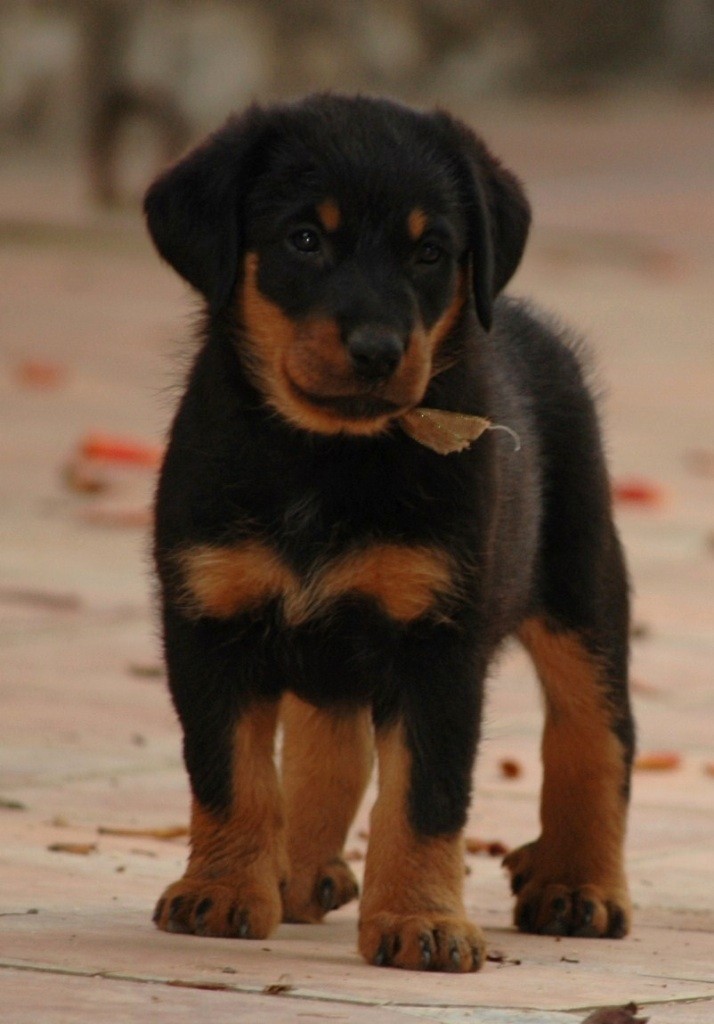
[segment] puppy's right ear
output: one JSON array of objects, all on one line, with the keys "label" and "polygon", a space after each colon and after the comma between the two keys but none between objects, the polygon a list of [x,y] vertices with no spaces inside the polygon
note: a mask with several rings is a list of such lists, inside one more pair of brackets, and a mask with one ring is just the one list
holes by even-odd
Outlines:
[{"label": "puppy's right ear", "polygon": [[223,127],[158,178],[150,187],[145,197],[144,206],[149,231],[160,254],[175,270],[207,299],[211,308],[218,308],[230,298],[236,282],[241,245],[241,201],[256,170],[260,143],[265,134],[266,120],[263,110],[254,106],[239,117],[230,119]]}]

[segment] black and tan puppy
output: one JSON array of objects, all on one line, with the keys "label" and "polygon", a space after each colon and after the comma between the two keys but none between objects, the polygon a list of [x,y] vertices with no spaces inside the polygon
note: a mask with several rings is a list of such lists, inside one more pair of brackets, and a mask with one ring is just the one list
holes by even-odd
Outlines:
[{"label": "black and tan puppy", "polygon": [[[154,918],[161,929],[202,935],[264,938],[283,920],[313,922],[357,895],[356,881],[341,855],[345,836],[366,784],[376,746],[379,774],[360,911],[359,948],[368,962],[416,969],[474,971],[483,961],[484,937],[464,913],[462,831],[468,810],[485,677],[503,641],[515,633],[529,650],[546,695],[541,837],[507,857],[521,930],[556,935],[622,937],[631,922],[622,853],[634,733],[627,695],[628,596],[596,417],[572,346],[525,305],[497,296],[518,266],[526,240],[530,212],[520,184],[464,125],[443,113],[424,114],[381,100],[320,96],[292,105],[248,109],[154,183],[145,201],[149,228],[160,253],[206,299],[201,344],[173,428],[158,492],[155,553],[161,585],[166,658],[193,794],[190,858],[185,875],[160,898]],[[273,763],[278,718],[284,726],[281,780]]]}]

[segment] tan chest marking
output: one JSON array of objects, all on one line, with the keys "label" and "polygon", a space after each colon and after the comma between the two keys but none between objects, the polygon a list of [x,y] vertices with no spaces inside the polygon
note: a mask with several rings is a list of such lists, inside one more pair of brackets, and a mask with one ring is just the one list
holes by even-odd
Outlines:
[{"label": "tan chest marking", "polygon": [[340,597],[353,594],[373,599],[388,616],[401,623],[407,623],[435,611],[438,602],[454,593],[455,585],[451,559],[446,552],[425,545],[413,546],[384,543],[358,549],[316,567],[306,577],[300,578],[267,543],[251,540],[232,546],[199,545],[182,551],[178,557],[182,586],[183,607],[190,615],[224,619],[256,610],[272,600],[280,599],[287,624],[298,625],[323,612]]},{"label": "tan chest marking", "polygon": [[388,544],[376,544],[366,549],[353,552],[330,563],[319,579],[319,589],[322,600],[330,601],[346,593],[355,592],[375,599],[390,617],[400,622],[408,622],[423,616],[432,609],[438,597],[447,595],[453,588],[450,558],[445,552],[425,546],[413,547]]},{"label": "tan chest marking", "polygon": [[259,541],[247,541],[238,546],[222,546],[200,545],[182,551],[178,558],[181,580],[182,603],[186,611],[197,617],[205,615],[215,618],[228,618],[240,611],[250,611],[287,592],[295,585],[294,575],[269,546]]}]

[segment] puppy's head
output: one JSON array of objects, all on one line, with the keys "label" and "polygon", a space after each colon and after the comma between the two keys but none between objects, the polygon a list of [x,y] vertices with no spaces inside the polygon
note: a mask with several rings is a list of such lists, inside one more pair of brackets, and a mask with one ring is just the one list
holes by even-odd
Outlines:
[{"label": "puppy's head", "polygon": [[384,100],[319,96],[295,104],[264,109],[254,107],[229,123],[151,185],[145,204],[149,228],[160,254],[204,296],[214,313],[233,308],[238,326],[238,356],[268,404],[296,426],[321,433],[376,433],[421,401],[431,378],[453,359],[453,342],[467,307],[473,304],[483,330],[490,329],[493,299],[517,268],[528,232],[529,207],[519,184],[464,125],[443,113],[423,114]]}]

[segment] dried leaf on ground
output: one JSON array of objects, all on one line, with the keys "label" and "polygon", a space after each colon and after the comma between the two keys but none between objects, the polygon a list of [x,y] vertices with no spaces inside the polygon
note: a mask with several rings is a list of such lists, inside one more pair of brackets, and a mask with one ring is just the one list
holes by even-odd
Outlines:
[{"label": "dried leaf on ground", "polygon": [[493,857],[499,857],[504,856],[509,853],[510,848],[505,844],[500,841],[492,840],[484,840],[474,837],[467,836],[465,840],[465,847],[467,853],[476,855],[483,854]]},{"label": "dried leaf on ground", "polygon": [[52,843],[46,848],[51,852],[60,852],[86,856],[97,851],[97,845],[93,843],[67,842]]},{"label": "dried leaf on ground", "polygon": [[172,987],[201,990],[202,991],[231,991],[231,986],[225,983],[211,982],[185,981],[181,979],[174,979],[169,981],[165,984]]},{"label": "dried leaf on ground", "polygon": [[262,994],[273,995],[280,995],[292,990],[294,986],[289,975],[284,974],[279,977],[277,982],[265,986],[262,990]]},{"label": "dried leaf on ground", "polygon": [[158,679],[163,678],[165,671],[163,667],[160,663],[145,663],[133,662],[127,666],[129,674],[138,678],[151,679]]},{"label": "dried leaf on ground", "polygon": [[501,776],[508,779],[513,779],[521,777],[524,772],[523,766],[516,759],[508,758],[504,758],[499,761],[499,768]]},{"label": "dried leaf on ground", "polygon": [[509,958],[506,953],[500,950],[491,950],[486,953],[486,961],[493,963],[502,964],[521,965],[522,961],[519,959],[513,958]]},{"label": "dried leaf on ground", "polygon": [[635,1015],[638,1011],[637,1005],[632,1002],[623,1007],[613,1007],[600,1009],[589,1015],[581,1024],[645,1024],[649,1021],[649,1017],[636,1017]]},{"label": "dried leaf on ground", "polygon": [[109,827],[99,826],[97,830],[100,835],[105,835],[136,838],[152,838],[162,840],[170,840],[181,837],[186,837],[189,833],[189,829],[185,826],[176,826],[153,828],[133,828]]},{"label": "dried leaf on ground", "polygon": [[73,458],[62,467],[62,479],[66,487],[73,492],[83,494],[97,494],[107,491],[111,485],[106,473],[83,458]]},{"label": "dried leaf on ground", "polygon": [[16,800],[4,798],[0,798],[0,809],[5,810],[14,810],[23,811],[27,810],[27,806],[21,802]]}]

